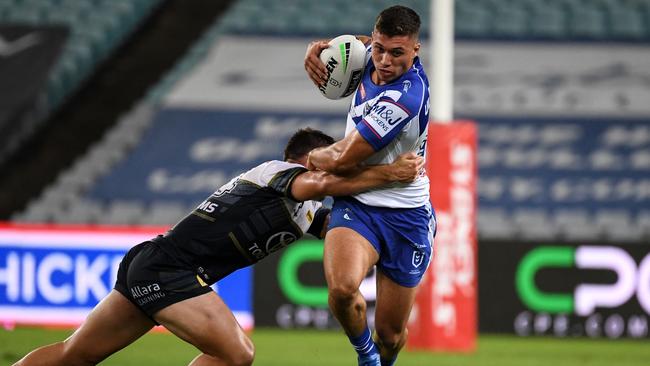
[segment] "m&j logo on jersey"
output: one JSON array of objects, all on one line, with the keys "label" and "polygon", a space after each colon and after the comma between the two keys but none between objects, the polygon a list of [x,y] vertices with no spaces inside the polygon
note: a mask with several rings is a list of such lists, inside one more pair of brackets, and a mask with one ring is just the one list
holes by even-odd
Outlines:
[{"label": "m&j logo on jersey", "polygon": [[409,118],[409,113],[403,107],[396,103],[389,100],[380,100],[371,107],[364,119],[374,131],[382,137],[383,137],[396,126],[401,122]]}]

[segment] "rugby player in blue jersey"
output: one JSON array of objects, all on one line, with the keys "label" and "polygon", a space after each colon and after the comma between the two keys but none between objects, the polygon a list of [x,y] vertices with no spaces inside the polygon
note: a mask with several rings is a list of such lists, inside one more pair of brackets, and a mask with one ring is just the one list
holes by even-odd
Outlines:
[{"label": "rugby player in blue jersey", "polygon": [[39,348],[18,361],[14,366],[77,366],[94,365],[138,339],[158,323],[174,334],[197,347],[202,353],[189,364],[195,366],[228,366],[251,365],[254,357],[254,346],[223,301],[209,286],[238,269],[251,265],[309,233],[319,237],[324,235],[329,212],[318,200],[327,195],[351,194],[395,182],[409,182],[416,178],[424,160],[414,154],[402,154],[394,163],[360,169],[344,177],[324,172],[308,171],[305,167],[308,152],[317,147],[327,146],[334,142],[332,138],[319,131],[304,129],[293,135],[285,149],[284,161],[274,160],[263,163],[240,175],[221,187],[165,234],[135,246],[126,254],[120,265],[114,290],[95,307],[81,326],[67,340]]},{"label": "rugby player in blue jersey", "polygon": [[[435,216],[429,202],[429,181],[424,173],[411,183],[399,183],[354,195],[335,198],[328,232],[325,240],[324,267],[329,293],[329,307],[342,326],[358,354],[358,365],[386,366],[394,364],[398,353],[407,340],[407,322],[416,294],[416,289],[430,262],[435,231]],[[429,90],[428,81],[418,56],[420,45],[418,38],[420,19],[416,12],[404,6],[393,6],[382,11],[377,18],[371,37],[358,36],[367,47],[367,61],[363,78],[352,99],[348,114],[345,138],[329,146],[313,150],[309,155],[307,168],[339,174],[344,174],[365,164],[383,164],[406,152],[414,152],[424,157],[429,115]],[[377,265],[377,294],[375,314],[375,336],[373,342],[366,318],[366,303],[359,290],[360,284],[373,265]],[[327,41],[314,41],[308,46],[304,62],[308,76],[317,86],[327,79],[327,71],[318,56],[322,50],[328,47]]]}]

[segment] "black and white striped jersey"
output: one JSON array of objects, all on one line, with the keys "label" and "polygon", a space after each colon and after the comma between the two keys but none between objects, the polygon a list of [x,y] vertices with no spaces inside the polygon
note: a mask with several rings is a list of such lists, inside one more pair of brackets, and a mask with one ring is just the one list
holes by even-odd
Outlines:
[{"label": "black and white striped jersey", "polygon": [[[235,270],[252,264],[295,241],[308,231],[322,205],[319,201],[296,202],[291,195],[291,185],[295,177],[307,170],[303,165],[276,160],[263,163],[236,177],[221,187],[163,236],[153,239],[159,247],[181,261],[196,267],[198,273],[209,285]],[[313,232],[320,233],[321,228],[314,228]]]}]

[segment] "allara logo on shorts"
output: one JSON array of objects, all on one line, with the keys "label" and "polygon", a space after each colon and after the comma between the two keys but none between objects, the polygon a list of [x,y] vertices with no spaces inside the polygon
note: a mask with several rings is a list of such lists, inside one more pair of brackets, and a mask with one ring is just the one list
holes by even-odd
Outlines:
[{"label": "allara logo on shorts", "polygon": [[134,286],[130,289],[133,296],[136,299],[153,293],[161,290],[161,288],[158,283],[154,283],[149,285],[143,286]]}]

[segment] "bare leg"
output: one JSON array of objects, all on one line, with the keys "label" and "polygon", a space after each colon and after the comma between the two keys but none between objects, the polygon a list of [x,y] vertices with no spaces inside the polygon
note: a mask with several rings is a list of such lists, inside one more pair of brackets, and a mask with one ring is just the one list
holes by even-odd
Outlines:
[{"label": "bare leg", "polygon": [[182,339],[195,346],[203,353],[194,359],[189,365],[194,366],[247,366],[252,364],[254,356],[254,347],[252,342],[244,332],[227,306],[216,293],[212,292],[182,301],[165,308],[154,315],[155,319],[173,333]]},{"label": "bare leg", "polygon": [[326,236],[324,252],[324,267],[329,293],[328,299],[330,308],[348,336],[360,336],[367,326],[366,315],[366,303],[358,288],[368,271],[378,261],[378,253],[366,239],[355,231],[348,228],[339,227],[329,231]]},{"label": "bare leg", "polygon": [[133,342],[150,330],[155,324],[134,305],[119,292],[112,290],[93,310],[82,325],[66,340],[36,349],[17,362],[14,366],[77,366],[94,365]]},{"label": "bare leg", "polygon": [[417,288],[410,288],[399,285],[391,280],[379,271],[377,271],[377,299],[375,316],[376,338],[375,340],[379,348],[382,358],[390,360],[396,357],[400,350],[404,345],[407,339],[408,332],[406,327],[412,306],[414,302]]}]

